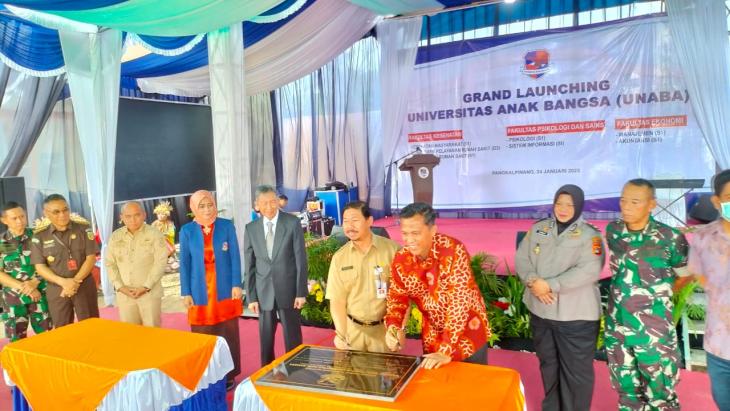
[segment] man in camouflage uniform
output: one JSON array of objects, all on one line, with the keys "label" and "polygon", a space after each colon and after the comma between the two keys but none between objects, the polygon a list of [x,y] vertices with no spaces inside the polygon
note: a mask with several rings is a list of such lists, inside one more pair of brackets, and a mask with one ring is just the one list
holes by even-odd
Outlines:
[{"label": "man in camouflage uniform", "polygon": [[686,268],[688,249],[688,244],[684,236],[678,231],[651,218],[651,211],[656,205],[654,186],[649,181],[635,178],[624,185],[620,202],[622,219],[608,225],[606,231],[607,244],[611,252],[610,265],[613,275],[605,326],[605,342],[612,384],[619,394],[619,410],[679,410],[679,405],[675,390],[679,378],[678,369],[679,357],[676,332],[672,319],[672,289],[676,275],[689,275]]},{"label": "man in camouflage uniform", "polygon": [[5,325],[6,336],[12,342],[26,337],[29,323],[36,334],[47,331],[52,327],[45,293],[46,282],[36,274],[34,266],[30,262],[30,243],[33,232],[27,228],[27,218],[24,210],[20,204],[13,202],[6,203],[0,212],[0,219],[9,229],[0,236],[0,283],[3,287],[1,293],[6,305],[6,310],[0,316]]}]

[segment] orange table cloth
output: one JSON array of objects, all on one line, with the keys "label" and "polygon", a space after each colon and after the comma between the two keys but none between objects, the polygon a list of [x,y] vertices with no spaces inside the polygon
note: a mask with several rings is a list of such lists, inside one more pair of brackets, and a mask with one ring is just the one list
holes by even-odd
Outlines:
[{"label": "orange table cloth", "polygon": [[216,343],[216,337],[174,330],[146,327],[108,320],[93,318],[8,344],[0,354],[0,363],[12,381],[21,390],[31,407],[37,410],[94,410],[114,386],[131,371],[158,369],[187,389],[193,392],[208,365]]},{"label": "orange table cloth", "polygon": [[435,370],[419,369],[406,387],[394,402],[377,401],[329,394],[312,393],[282,388],[256,385],[256,380],[271,369],[284,361],[300,348],[297,348],[258,371],[250,377],[259,396],[271,411],[282,410],[310,410],[327,411],[356,410],[360,411],[391,410],[464,410],[523,411],[526,406],[519,373],[512,369],[459,362],[454,362]]}]

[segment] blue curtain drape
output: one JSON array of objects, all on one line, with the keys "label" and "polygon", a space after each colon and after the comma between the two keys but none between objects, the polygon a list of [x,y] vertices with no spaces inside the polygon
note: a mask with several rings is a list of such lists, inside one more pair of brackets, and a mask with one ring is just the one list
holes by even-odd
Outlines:
[{"label": "blue curtain drape", "polygon": [[48,71],[58,69],[64,65],[58,32],[26,21],[15,16],[6,10],[0,10],[0,53],[17,65],[35,71]]}]

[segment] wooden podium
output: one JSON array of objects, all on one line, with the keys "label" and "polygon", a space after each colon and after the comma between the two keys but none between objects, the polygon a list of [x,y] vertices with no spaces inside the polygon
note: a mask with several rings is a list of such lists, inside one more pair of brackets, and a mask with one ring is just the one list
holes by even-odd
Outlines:
[{"label": "wooden podium", "polygon": [[414,202],[421,202],[432,205],[433,201],[433,168],[440,163],[440,158],[431,154],[415,154],[403,162],[398,168],[402,171],[410,171],[412,185],[414,198]]}]

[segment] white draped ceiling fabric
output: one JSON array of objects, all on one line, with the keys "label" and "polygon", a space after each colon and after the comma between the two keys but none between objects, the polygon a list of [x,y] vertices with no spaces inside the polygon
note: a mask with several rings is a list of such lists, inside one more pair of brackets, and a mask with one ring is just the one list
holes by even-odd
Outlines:
[{"label": "white draped ceiling fabric", "polygon": [[700,128],[715,160],[722,169],[730,168],[730,106],[730,73],[728,63],[729,49],[725,2],[721,0],[666,0],[672,40],[676,47],[678,64],[681,68],[691,97],[690,101]]},{"label": "white draped ceiling fabric", "polygon": [[[213,116],[217,188],[220,204],[235,221],[240,236],[250,208],[251,185],[249,164],[250,144],[241,144],[247,129],[244,100],[246,93],[254,94],[271,90],[302,77],[328,62],[365,35],[382,18],[377,14],[399,14],[425,9],[440,9],[444,6],[435,0],[352,0],[319,0],[283,27],[246,50],[244,63],[242,21],[270,22],[287,16],[303,7],[305,0],[299,0],[286,10],[273,15],[258,16],[283,2],[283,0],[181,0],[166,2],[154,0],[132,0],[96,9],[39,12],[15,7],[7,7],[16,15],[40,25],[58,30],[74,105],[74,112],[85,161],[89,197],[96,223],[103,241],[109,238],[113,225],[114,175],[117,116],[123,31],[130,33],[132,42],[142,42],[136,35],[183,36],[208,33],[210,66],[177,75],[138,81],[142,91],[187,96],[211,95]],[[113,304],[114,293],[102,261],[102,279],[106,304]],[[184,53],[203,39],[199,35],[187,44],[166,54]]]},{"label": "white draped ceiling fabric", "polygon": [[[419,16],[405,19],[388,20],[378,24],[377,29],[378,38],[381,45],[381,70],[380,74],[381,88],[381,112],[383,136],[382,156],[384,164],[390,164],[394,159],[395,151],[401,137],[401,130],[406,116],[408,96],[403,90],[409,90],[408,86],[412,77],[421,33],[422,20]],[[389,178],[399,178],[398,170],[389,165],[387,169]],[[385,195],[384,202],[389,201],[388,190]]]},{"label": "white draped ceiling fabric", "polygon": [[[369,32],[382,18],[368,10],[352,4],[345,0],[318,0],[294,19],[275,32],[245,50],[246,91],[249,96],[275,89],[305,76],[333,59]],[[136,81],[142,91],[147,93],[170,94],[192,97],[200,97],[210,95],[209,68],[206,66],[174,75],[149,78],[141,78]]]},{"label": "white draped ceiling fabric", "polygon": [[[88,33],[60,30],[60,39],[65,61],[69,86],[73,96],[75,119],[85,165],[87,182],[91,205],[103,244],[107,244],[113,229],[114,175],[120,76],[120,61],[122,54],[122,36],[121,31],[110,29],[95,33]],[[106,304],[113,304],[115,295],[113,286],[108,279],[105,266],[102,259],[102,285]],[[102,256],[106,253],[103,246]]]},{"label": "white draped ceiling fabric", "polygon": [[95,9],[47,12],[75,21],[145,35],[168,36],[184,36],[214,31],[222,27],[248,20],[261,14],[283,2],[283,0],[182,0],[170,1],[148,0],[132,0],[109,6]]},{"label": "white draped ceiling fabric", "polygon": [[243,143],[249,141],[245,103],[244,76],[243,30],[241,24],[234,24],[229,27],[208,34],[208,44],[211,91],[211,107],[213,127],[216,188],[218,208],[223,210],[222,216],[233,219],[239,239],[239,247],[242,254],[244,226],[250,220],[251,200],[251,191],[250,145]]}]

